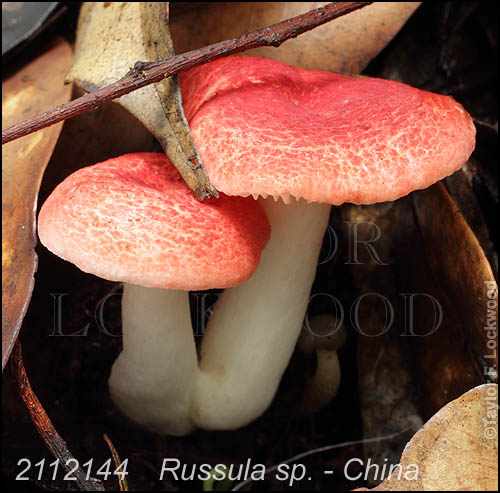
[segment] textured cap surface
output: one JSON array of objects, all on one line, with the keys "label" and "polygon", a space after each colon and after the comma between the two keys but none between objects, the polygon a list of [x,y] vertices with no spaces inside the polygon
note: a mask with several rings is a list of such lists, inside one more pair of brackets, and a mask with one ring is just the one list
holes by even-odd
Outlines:
[{"label": "textured cap surface", "polygon": [[346,202],[365,204],[396,199],[416,189],[425,188],[460,168],[472,153],[475,143],[475,128],[470,117],[461,106],[451,98],[416,89],[397,82],[379,79],[362,79],[327,72],[307,71],[272,60],[249,57],[228,57],[193,69],[180,75],[185,111],[206,169],[214,186],[225,193],[232,195],[258,194],[300,198],[337,205]]},{"label": "textured cap surface", "polygon": [[41,208],[38,221],[38,232],[41,241],[49,250],[83,270],[108,280],[119,281],[150,287],[190,290],[228,287],[242,282],[251,276],[259,263],[261,252],[270,236],[270,227],[266,214],[257,202],[250,198],[220,196],[201,203],[197,200],[164,154],[154,153],[139,153],[125,155],[79,170],[58,185]]}]

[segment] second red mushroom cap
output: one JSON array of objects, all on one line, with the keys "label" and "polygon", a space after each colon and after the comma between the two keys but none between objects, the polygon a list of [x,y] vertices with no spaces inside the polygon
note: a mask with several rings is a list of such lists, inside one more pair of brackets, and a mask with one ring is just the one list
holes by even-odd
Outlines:
[{"label": "second red mushroom cap", "polygon": [[137,153],[124,155],[77,171],[63,181],[52,193],[41,208],[38,223],[38,231],[41,242],[52,252],[83,270],[105,279],[164,289],[195,290],[230,287],[247,280],[258,266],[261,252],[269,239],[270,226],[264,211],[256,201],[239,197],[228,197],[222,194],[219,198],[201,202],[196,199],[166,156],[158,153]]}]

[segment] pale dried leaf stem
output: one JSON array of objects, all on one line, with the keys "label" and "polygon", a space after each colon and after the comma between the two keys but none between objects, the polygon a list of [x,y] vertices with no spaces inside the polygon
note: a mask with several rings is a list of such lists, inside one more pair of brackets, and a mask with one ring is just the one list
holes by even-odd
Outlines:
[{"label": "pale dried leaf stem", "polygon": [[[353,441],[348,441],[336,444],[328,445],[303,452],[272,466],[266,468],[264,474],[267,474],[276,470],[282,465],[291,463],[303,458],[316,454],[336,449],[355,445],[359,445],[387,440],[403,434],[410,430],[409,428],[387,435],[374,437]],[[238,491],[245,486],[254,480],[250,478],[238,484],[231,489],[231,491]]]}]

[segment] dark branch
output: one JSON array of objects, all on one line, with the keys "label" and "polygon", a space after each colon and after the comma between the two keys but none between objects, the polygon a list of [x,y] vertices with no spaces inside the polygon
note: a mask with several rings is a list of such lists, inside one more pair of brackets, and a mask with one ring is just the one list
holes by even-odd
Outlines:
[{"label": "dark branch", "polygon": [[21,345],[18,339],[15,345],[10,360],[11,370],[18,385],[18,389],[34,424],[38,432],[48,448],[55,458],[59,460],[60,465],[75,478],[75,482],[81,491],[105,491],[100,481],[95,480],[91,478],[87,478],[85,472],[79,467],[74,471],[74,466],[77,462],[70,452],[63,438],[59,435],[49,417],[31,387],[23,362]]},{"label": "dark branch", "polygon": [[46,112],[2,130],[2,145],[16,139],[98,107],[106,103],[138,89],[194,67],[229,55],[238,53],[258,47],[267,46],[277,47],[287,40],[367,5],[373,2],[341,2],[328,4],[327,6],[310,11],[304,14],[256,31],[245,34],[240,37],[224,41],[172,57],[166,60],[148,63],[138,62],[133,69],[117,82],[90,93]]}]

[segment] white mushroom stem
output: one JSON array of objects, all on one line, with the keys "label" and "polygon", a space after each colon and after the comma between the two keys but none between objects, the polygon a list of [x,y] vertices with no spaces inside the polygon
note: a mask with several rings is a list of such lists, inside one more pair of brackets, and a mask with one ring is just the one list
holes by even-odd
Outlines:
[{"label": "white mushroom stem", "polygon": [[317,364],[315,374],[307,381],[307,385],[303,396],[302,413],[306,415],[313,414],[320,410],[330,403],[336,395],[341,381],[341,371],[338,356],[336,350],[320,349],[316,350]]},{"label": "white mushroom stem", "polygon": [[184,291],[164,290],[124,284],[122,306],[123,350],[113,365],[109,383],[111,395],[115,403],[125,415],[151,430],[172,435],[186,435],[196,428],[190,417],[190,401],[192,388],[198,368],[197,354],[192,329],[188,293]]},{"label": "white mushroom stem", "polygon": [[316,352],[316,370],[313,376],[308,379],[304,392],[301,412],[306,415],[314,414],[332,401],[336,395],[341,381],[341,371],[337,351],[344,343],[347,337],[346,327],[332,313],[324,313],[313,317],[304,326],[296,346],[307,355]]},{"label": "white mushroom stem", "polygon": [[181,291],[170,291],[125,284],[122,304],[123,350],[114,364],[109,381],[112,398],[116,404],[128,417],[151,430],[161,433],[182,436],[197,428],[224,430],[239,428],[259,417],[271,403],[300,334],[323,238],[328,222],[331,205],[307,204],[304,200],[287,205],[268,199],[260,199],[268,215],[272,229],[271,237],[262,255],[260,264],[251,279],[237,287],[226,289],[219,298],[204,335],[199,367],[191,324],[188,293]]},{"label": "white mushroom stem", "polygon": [[237,287],[226,289],[219,298],[204,335],[200,365],[201,370],[193,395],[192,417],[198,426],[205,429],[235,429],[245,425],[261,415],[270,405],[292,353],[301,330],[308,303],[322,241],[328,222],[331,206],[326,204],[308,204],[303,200],[286,205],[281,200],[276,202],[271,199],[259,199],[267,213],[272,227],[271,237],[263,252],[259,266],[251,278]]}]

